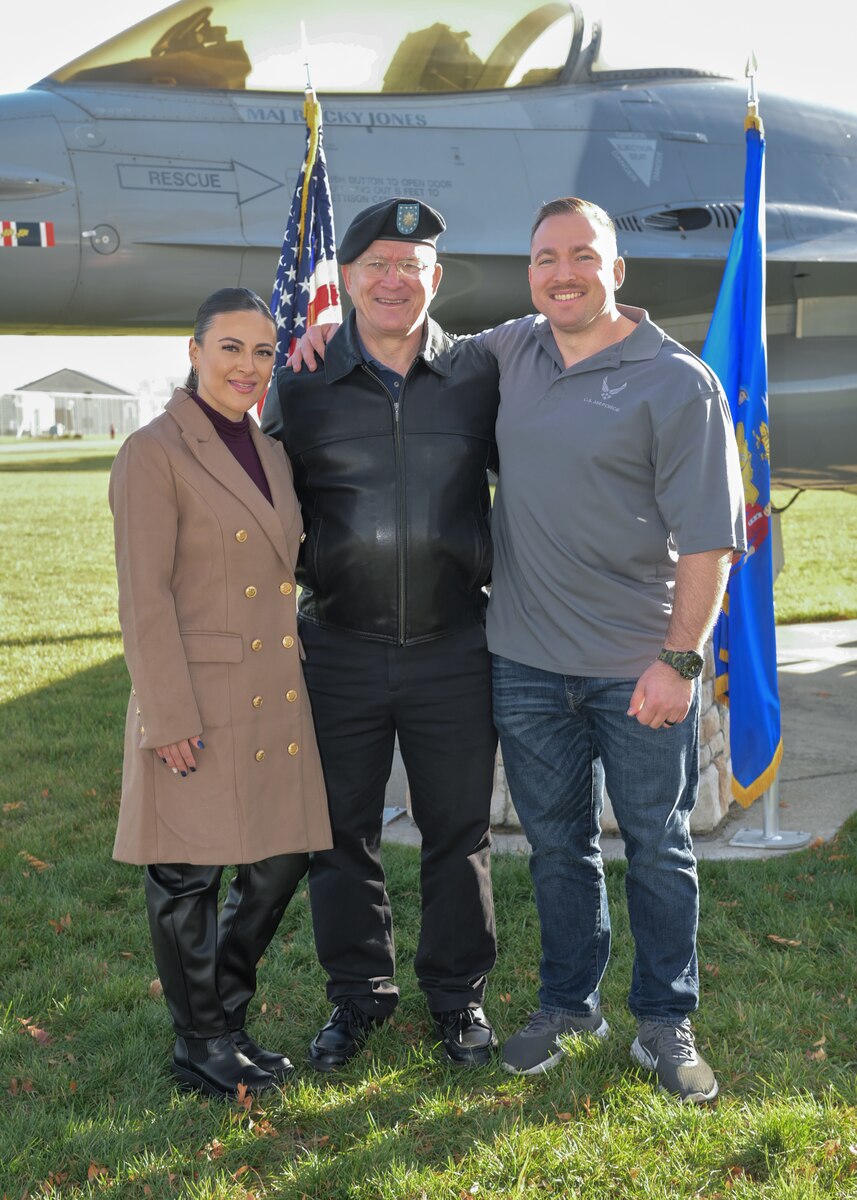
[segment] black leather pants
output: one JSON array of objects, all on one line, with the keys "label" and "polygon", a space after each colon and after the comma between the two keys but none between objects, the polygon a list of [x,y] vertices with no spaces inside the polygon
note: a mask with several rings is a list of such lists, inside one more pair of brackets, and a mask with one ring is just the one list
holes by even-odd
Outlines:
[{"label": "black leather pants", "polygon": [[290,853],[238,866],[220,916],[216,908],[223,867],[181,863],[149,865],[145,874],[145,892],[155,960],[167,1005],[178,1036],[209,1039],[243,1027],[249,1002],[256,990],[256,966],[274,935],[288,903],[308,868],[308,855]]}]

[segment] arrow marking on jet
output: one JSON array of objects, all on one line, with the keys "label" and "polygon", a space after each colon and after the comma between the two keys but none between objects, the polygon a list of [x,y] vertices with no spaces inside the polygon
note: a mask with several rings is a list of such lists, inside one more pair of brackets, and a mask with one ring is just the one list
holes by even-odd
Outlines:
[{"label": "arrow marking on jet", "polygon": [[144,190],[196,194],[235,194],[240,205],[283,187],[283,183],[233,159],[230,166],[201,164],[192,166],[157,163],[134,164],[116,163],[120,187],[124,190]]}]

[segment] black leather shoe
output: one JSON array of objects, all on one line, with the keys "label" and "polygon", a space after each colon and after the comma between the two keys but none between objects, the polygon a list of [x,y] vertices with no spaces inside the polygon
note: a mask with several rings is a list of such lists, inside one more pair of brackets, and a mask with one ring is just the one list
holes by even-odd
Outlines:
[{"label": "black leather shoe", "polygon": [[249,1035],[244,1028],[231,1033],[232,1040],[240,1052],[259,1067],[273,1076],[280,1082],[285,1081],[296,1069],[287,1057],[259,1046]]},{"label": "black leather shoe", "polygon": [[329,1020],[312,1041],[309,1051],[309,1062],[318,1071],[332,1071],[346,1064],[364,1044],[373,1026],[382,1024],[385,1018],[372,1016],[360,1008],[355,1001],[348,999],[336,1005]]},{"label": "black leather shoe", "polygon": [[277,1085],[273,1075],[263,1070],[241,1052],[228,1033],[212,1039],[188,1039],[178,1036],[175,1043],[172,1071],[184,1088],[201,1091],[218,1097],[235,1097],[239,1084],[244,1084],[248,1092],[258,1093]]},{"label": "black leather shoe", "polygon": [[454,1064],[461,1066],[474,1066],[488,1064],[498,1043],[494,1032],[481,1007],[432,1013],[448,1060]]}]

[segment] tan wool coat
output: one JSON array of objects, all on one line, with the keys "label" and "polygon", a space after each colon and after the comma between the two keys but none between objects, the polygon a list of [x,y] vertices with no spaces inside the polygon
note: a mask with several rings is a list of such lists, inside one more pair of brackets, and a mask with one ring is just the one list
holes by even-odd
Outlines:
[{"label": "tan wool coat", "polygon": [[[187,392],[178,388],[160,416],[128,438],[119,451],[110,478],[110,503],[114,518],[120,621],[132,688],[126,723],[122,797],[113,857],[137,864],[175,862],[216,865],[252,862],[278,854],[329,848],[332,844],[322,772],[302,673],[296,623],[294,568],[303,526],[284,449],[250,422],[251,434],[271,490],[273,508],[223,443],[209,420]],[[176,742],[200,733],[206,748],[194,751],[198,771],[183,778],[161,762],[154,748]]]}]

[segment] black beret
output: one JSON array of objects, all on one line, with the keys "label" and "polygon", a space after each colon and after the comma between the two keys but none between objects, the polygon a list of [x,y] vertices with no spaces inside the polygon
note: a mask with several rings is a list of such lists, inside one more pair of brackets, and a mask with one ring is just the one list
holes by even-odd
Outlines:
[{"label": "black beret", "polygon": [[447,226],[439,212],[418,200],[410,198],[394,198],[371,206],[358,213],[349,226],[342,240],[338,254],[339,263],[346,264],[353,262],[373,242],[379,239],[436,245],[437,239]]}]

